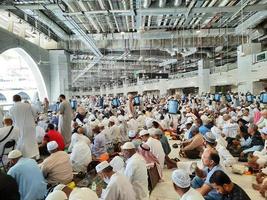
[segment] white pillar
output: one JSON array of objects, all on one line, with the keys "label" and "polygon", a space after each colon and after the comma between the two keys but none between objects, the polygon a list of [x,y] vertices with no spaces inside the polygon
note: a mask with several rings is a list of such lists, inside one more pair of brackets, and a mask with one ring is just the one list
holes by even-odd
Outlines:
[{"label": "white pillar", "polygon": [[66,51],[62,50],[50,50],[49,53],[49,57],[51,69],[51,97],[52,101],[56,101],[57,99],[60,94],[65,94],[68,99],[69,97],[69,83],[71,82],[70,75],[69,71],[70,73],[69,63],[70,63],[69,59],[69,55]]},{"label": "white pillar", "polygon": [[261,51],[261,44],[259,43],[245,43],[247,44],[240,45],[237,49],[237,58],[238,74],[237,79],[238,77],[238,92],[246,93],[247,91],[253,92],[253,77],[251,76],[252,72],[251,70],[253,62],[253,54],[258,53]]},{"label": "white pillar", "polygon": [[199,93],[200,95],[203,91],[205,93],[210,91],[210,82],[209,77],[210,79],[210,73],[209,64],[207,60],[202,59],[198,61],[198,81]]}]

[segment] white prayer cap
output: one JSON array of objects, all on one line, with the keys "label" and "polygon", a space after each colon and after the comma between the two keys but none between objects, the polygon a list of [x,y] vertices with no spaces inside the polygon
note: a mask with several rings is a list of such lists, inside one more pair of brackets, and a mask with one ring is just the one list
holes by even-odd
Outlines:
[{"label": "white prayer cap", "polygon": [[44,114],[40,114],[39,119],[39,120],[43,120],[46,119],[46,115]]},{"label": "white prayer cap", "polygon": [[21,151],[20,151],[16,149],[14,151],[13,149],[10,153],[9,151],[8,158],[9,159],[15,159],[21,157],[22,155]]},{"label": "white prayer cap", "polygon": [[181,169],[176,169],[178,170],[173,171],[172,176],[172,180],[175,184],[177,186],[181,188],[185,188],[190,187],[190,178],[189,174],[185,171]]},{"label": "white prayer cap", "polygon": [[131,113],[129,116],[130,119],[134,117],[133,116]]},{"label": "white prayer cap", "polygon": [[149,134],[148,130],[141,130],[139,134],[141,136],[143,136]]},{"label": "white prayer cap", "polygon": [[157,128],[155,131],[155,135],[163,135],[164,134],[161,129]]},{"label": "white prayer cap", "polygon": [[234,115],[231,119],[233,120],[231,121],[237,122],[238,120],[239,119],[235,116]]},{"label": "white prayer cap", "polygon": [[52,141],[48,143],[47,144],[47,150],[50,151],[54,150],[58,148],[58,145],[56,141]]},{"label": "white prayer cap", "polygon": [[209,123],[210,121],[209,117],[205,115],[203,115],[202,114],[201,119],[204,125]]},{"label": "white prayer cap", "polygon": [[250,105],[251,108],[255,108],[255,105],[253,104]]},{"label": "white prayer cap", "polygon": [[66,200],[68,199],[66,194],[64,194],[66,193],[60,190],[55,190],[47,196],[45,200]]},{"label": "white prayer cap", "polygon": [[142,112],[140,111],[138,111],[138,115],[142,115]]},{"label": "white prayer cap", "polygon": [[208,142],[214,144],[216,142],[216,138],[214,134],[212,132],[208,132],[204,135],[204,139]]},{"label": "white prayer cap", "polygon": [[263,174],[267,175],[267,167],[266,167],[262,169],[261,168],[262,173],[265,173]]},{"label": "white prayer cap", "polygon": [[98,126],[99,127],[104,127],[103,123],[99,123]]},{"label": "white prayer cap", "polygon": [[122,147],[121,145],[121,149],[126,150],[131,149],[135,149],[135,145],[131,142],[126,142]]},{"label": "white prayer cap", "polygon": [[99,163],[95,168],[97,172],[98,173],[102,171],[104,169],[110,166],[110,164],[106,161],[102,161],[104,162]]},{"label": "white prayer cap", "polygon": [[62,190],[67,186],[63,184],[58,184],[58,185],[54,187],[53,191],[58,190]]},{"label": "white prayer cap", "polygon": [[116,123],[116,117],[115,116],[111,116],[109,119],[110,122]]},{"label": "white prayer cap", "polygon": [[130,138],[134,138],[136,135],[136,131],[134,130],[129,130],[128,135]]},{"label": "white prayer cap", "polygon": [[236,109],[241,110],[241,106],[237,106]]},{"label": "white prayer cap", "polygon": [[92,113],[88,118],[89,121],[92,121],[96,119],[94,115]]},{"label": "white prayer cap", "polygon": [[91,189],[87,188],[83,187],[85,188],[78,188],[72,189],[74,190],[70,193],[69,200],[98,200],[98,198],[97,194],[93,191]]},{"label": "white prayer cap", "polygon": [[88,119],[86,117],[83,121],[84,123],[88,123]]},{"label": "white prayer cap", "polygon": [[263,127],[265,128],[262,128],[260,132],[263,134],[267,134],[267,127]]},{"label": "white prayer cap", "polygon": [[90,128],[93,129],[99,124],[95,121],[94,121],[90,123]]},{"label": "white prayer cap", "polygon": [[123,120],[124,122],[124,117],[121,115],[118,116],[118,121],[122,122]]},{"label": "white prayer cap", "polygon": [[150,118],[148,118],[145,123],[147,128],[149,129],[150,128],[153,126],[153,122],[154,120]]},{"label": "white prayer cap", "polygon": [[127,114],[124,118],[125,121],[128,121],[129,119],[128,115]]},{"label": "white prayer cap", "polygon": [[193,123],[193,119],[190,117],[188,117],[185,123],[186,124],[188,124]]},{"label": "white prayer cap", "polygon": [[119,156],[115,156],[110,162],[110,164],[112,167],[114,172],[117,172],[124,168],[125,163],[124,163],[123,159]]},{"label": "white prayer cap", "polygon": [[119,110],[118,109],[117,114],[121,114],[121,111]]}]

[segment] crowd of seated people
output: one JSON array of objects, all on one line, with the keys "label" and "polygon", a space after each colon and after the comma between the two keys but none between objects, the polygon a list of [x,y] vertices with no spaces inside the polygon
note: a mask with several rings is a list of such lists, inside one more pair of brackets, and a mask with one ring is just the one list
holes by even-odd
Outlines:
[{"label": "crowd of seated people", "polygon": [[[173,188],[181,199],[250,199],[248,195],[236,184],[232,182],[228,175],[230,169],[239,162],[244,162],[252,173],[257,173],[257,183],[253,183],[253,188],[258,190],[263,197],[267,189],[267,156],[266,152],[267,126],[267,115],[266,104],[261,104],[257,101],[249,102],[241,96],[232,95],[232,101],[228,101],[222,96],[220,100],[213,99],[212,95],[208,94],[200,96],[187,96],[178,94],[170,97],[160,97],[138,96],[140,102],[136,105],[133,95],[118,98],[120,105],[113,105],[113,98],[92,96],[76,97],[71,99],[77,101],[77,107],[73,106],[63,94],[59,96],[60,103],[56,111],[50,112],[49,108],[38,113],[34,105],[23,103],[19,97],[14,97],[14,106],[4,120],[4,127],[0,129],[0,151],[4,148],[3,144],[11,140],[15,140],[15,146],[7,154],[7,161],[2,168],[8,172],[0,175],[11,184],[4,186],[0,185],[0,193],[12,191],[12,199],[33,200],[89,199],[121,200],[148,200],[151,187],[150,177],[151,169],[155,169],[159,182],[167,181],[163,174],[165,168],[176,169],[172,175]],[[89,169],[93,169],[104,184],[104,188],[99,193],[94,186],[77,187],[76,174],[85,176],[89,173]],[[169,143],[169,139],[177,140],[177,144],[172,146],[180,149],[175,159],[169,157],[172,149]],[[191,163],[195,160],[199,163],[190,170],[180,167],[182,157],[192,167]],[[177,101],[178,105],[176,114],[169,112],[169,101]],[[20,123],[24,118],[21,112],[26,113],[28,122]]]}]

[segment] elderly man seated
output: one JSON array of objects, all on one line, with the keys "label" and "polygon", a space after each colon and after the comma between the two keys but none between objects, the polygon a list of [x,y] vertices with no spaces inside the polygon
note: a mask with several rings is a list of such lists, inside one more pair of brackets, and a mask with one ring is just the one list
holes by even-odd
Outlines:
[{"label": "elderly man seated", "polygon": [[178,195],[180,196],[181,200],[204,200],[203,196],[197,191],[190,186],[190,181],[191,183],[190,177],[188,173],[181,169],[176,169],[172,174],[172,178],[173,186]]},{"label": "elderly man seated", "polygon": [[86,130],[82,127],[79,127],[77,131],[77,133],[73,133],[71,137],[71,142],[68,149],[68,152],[71,152],[73,147],[74,147],[75,143],[76,143],[82,140],[83,141],[89,146],[91,144],[90,139],[86,136],[84,135],[85,131]]},{"label": "elderly man seated", "polygon": [[261,133],[261,137],[265,140],[265,144],[264,148],[260,151],[255,151],[252,156],[249,157],[249,165],[254,168],[264,168],[262,167],[266,166],[267,162],[267,148],[266,150],[267,146],[266,147],[267,143],[267,127],[265,127],[260,131]]},{"label": "elderly man seated", "polygon": [[188,158],[193,159],[200,158],[200,154],[203,150],[203,145],[204,141],[203,137],[200,133],[198,127],[193,127],[191,131],[193,135],[193,138],[187,140],[183,142],[182,141],[182,146],[181,151],[182,155]]},{"label": "elderly man seated", "polygon": [[[46,184],[43,176],[37,164],[34,159],[24,158],[22,157],[22,153],[18,150],[12,150],[8,155],[8,160],[9,158],[12,166],[8,171],[8,175],[12,176],[16,181],[18,185],[21,200],[37,200],[42,199],[45,197],[46,191]],[[8,197],[3,198],[7,200]]]},{"label": "elderly man seated", "polygon": [[263,139],[261,137],[260,132],[259,134],[257,125],[251,123],[248,129],[248,134],[250,135],[251,141],[248,145],[246,145],[244,149],[241,153],[239,159],[239,161],[247,162],[247,157],[249,153],[252,153],[256,151],[261,151],[263,149],[264,145]]},{"label": "elderly man seated", "polygon": [[62,151],[59,150],[58,145],[56,141],[52,141],[47,144],[47,148],[51,155],[44,160],[43,163],[40,164],[41,170],[48,183],[49,184],[53,186],[54,185],[59,184],[57,183],[67,184],[72,181],[73,177],[72,171],[72,167],[69,156],[66,152]]},{"label": "elderly man seated", "polygon": [[79,172],[86,172],[88,164],[92,161],[92,156],[91,151],[88,145],[82,140],[76,143],[75,144],[72,150],[72,153],[70,154],[70,158],[72,166],[74,171]]},{"label": "elderly man seated", "polygon": [[97,172],[100,176],[107,184],[107,185],[106,189],[102,191],[101,198],[99,199],[106,200],[136,200],[135,193],[133,189],[133,187],[128,178],[124,175],[120,173],[116,173],[114,172],[112,167],[111,166],[107,161],[102,162],[96,166],[96,170]]},{"label": "elderly man seated", "polygon": [[220,158],[218,154],[218,152],[213,149],[209,148],[204,151],[202,155],[202,162],[204,166],[203,170],[197,167],[195,171],[196,173],[196,178],[195,176],[192,182],[192,187],[194,188],[203,195],[206,200],[215,200],[213,199],[221,200],[222,196],[216,192],[216,191],[212,186],[210,181],[210,177],[211,177],[213,173],[219,170],[223,170],[219,163],[220,163]]}]

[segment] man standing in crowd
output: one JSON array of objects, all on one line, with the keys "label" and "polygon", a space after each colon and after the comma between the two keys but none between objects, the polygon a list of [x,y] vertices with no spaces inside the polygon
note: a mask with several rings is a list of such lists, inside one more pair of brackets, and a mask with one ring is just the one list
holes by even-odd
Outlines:
[{"label": "man standing in crowd", "polygon": [[12,117],[15,127],[19,128],[20,134],[20,138],[18,144],[18,148],[22,153],[24,157],[32,158],[34,157],[39,158],[39,152],[37,140],[35,134],[35,118],[37,117],[37,113],[36,111],[30,104],[21,102],[21,98],[18,94],[13,96],[14,106],[10,109],[10,113]]},{"label": "man standing in crowd", "polygon": [[65,144],[67,146],[70,144],[71,140],[71,129],[72,113],[72,109],[70,104],[66,99],[65,95],[63,94],[62,93],[59,97],[60,104],[59,109],[59,115],[60,113],[59,122],[59,132],[63,135]]}]

